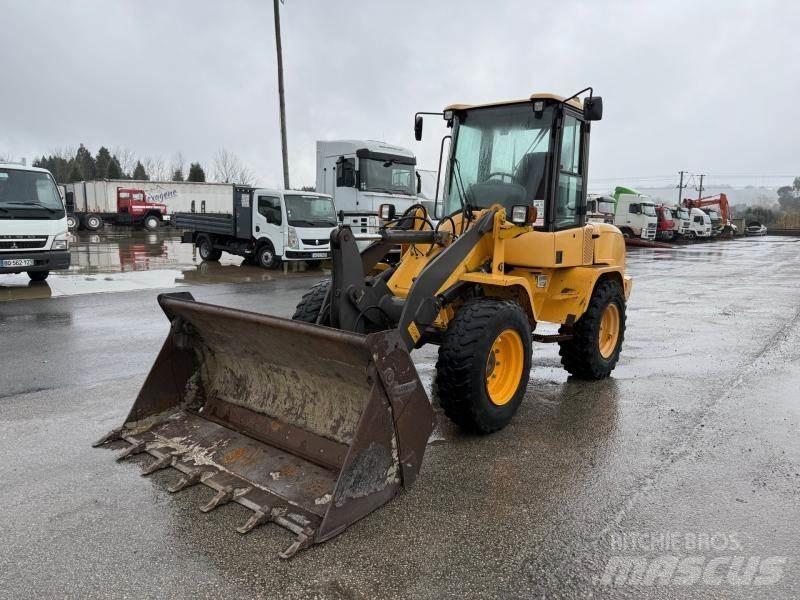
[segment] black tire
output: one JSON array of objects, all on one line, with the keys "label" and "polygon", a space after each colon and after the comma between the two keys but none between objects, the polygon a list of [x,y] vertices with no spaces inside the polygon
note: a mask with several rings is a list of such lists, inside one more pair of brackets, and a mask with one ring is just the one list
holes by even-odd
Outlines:
[{"label": "black tire", "polygon": [[625,227],[621,229],[621,232],[624,238],[628,239],[634,237],[632,230],[626,227]]},{"label": "black tire", "polygon": [[[624,338],[626,318],[625,310],[626,306],[623,288],[617,281],[606,279],[597,283],[586,311],[571,328],[564,326],[560,328],[559,333],[572,333],[572,340],[559,342],[562,365],[570,374],[580,379],[597,380],[608,377],[617,364]],[[601,353],[600,326],[606,308],[613,303],[618,311],[618,331],[616,344],[606,357]]]},{"label": "black tire", "polygon": [[280,264],[280,258],[275,253],[274,249],[270,243],[265,243],[256,250],[256,263],[261,267],[265,269],[276,269]]},{"label": "black tire", "polygon": [[144,220],[143,225],[146,230],[151,231],[156,231],[160,227],[161,221],[157,216],[153,215],[148,215]]},{"label": "black tire", "polygon": [[80,225],[80,221],[77,216],[73,215],[67,215],[67,222],[68,230],[73,231],[78,229]]},{"label": "black tire", "polygon": [[219,249],[214,249],[209,238],[203,237],[196,241],[196,244],[201,260],[208,262],[214,262],[220,259],[222,253]]},{"label": "black tire", "polygon": [[102,219],[98,215],[90,214],[85,217],[84,221],[84,225],[87,230],[92,231],[98,231],[103,227],[103,223]]},{"label": "black tire", "polygon": [[325,325],[329,324],[330,305],[327,296],[331,284],[331,280],[322,280],[310,288],[302,297],[296,307],[292,320],[302,321],[308,323],[317,323],[321,311],[323,315],[319,320],[319,324]]},{"label": "black tire", "polygon": [[[446,415],[456,424],[469,431],[484,434],[492,433],[506,426],[512,419],[523,399],[529,378],[531,365],[531,326],[523,309],[517,303],[507,300],[482,297],[467,301],[458,311],[443,336],[436,367],[436,379],[439,402]],[[487,378],[490,359],[494,365],[493,346],[501,334],[510,329],[517,333],[522,347],[522,369],[512,396],[503,404],[497,404],[491,400],[487,386]]]},{"label": "black tire", "polygon": [[49,275],[49,271],[28,271],[28,275],[31,281],[38,282],[45,281]]}]

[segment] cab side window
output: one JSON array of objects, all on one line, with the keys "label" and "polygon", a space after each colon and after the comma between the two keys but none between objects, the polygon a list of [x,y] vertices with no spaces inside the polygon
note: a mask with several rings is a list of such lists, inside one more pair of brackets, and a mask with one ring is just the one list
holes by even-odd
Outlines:
[{"label": "cab side window", "polygon": [[582,150],[582,123],[573,116],[565,115],[561,142],[558,191],[556,202],[555,228],[560,229],[578,226],[580,222],[580,215],[579,204],[583,195]]},{"label": "cab side window", "polygon": [[258,211],[269,223],[277,225],[282,225],[282,215],[280,198],[271,196],[258,196]]},{"label": "cab side window", "polygon": [[640,214],[641,210],[640,205],[638,204],[630,204],[629,207],[629,213],[634,214]]},{"label": "cab side window", "polygon": [[336,187],[355,187],[356,183],[355,178],[355,159],[341,157],[336,164]]}]

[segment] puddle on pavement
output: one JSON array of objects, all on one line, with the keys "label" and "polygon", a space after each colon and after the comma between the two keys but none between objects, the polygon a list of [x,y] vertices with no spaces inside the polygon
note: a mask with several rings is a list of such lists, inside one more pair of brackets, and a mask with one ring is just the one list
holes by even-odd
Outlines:
[{"label": "puddle on pavement", "polygon": [[199,258],[193,245],[180,243],[180,233],[171,228],[153,232],[109,228],[98,233],[78,232],[70,237],[71,266],[69,271],[53,272],[45,283],[30,282],[28,274],[0,275],[0,301],[37,299],[68,295],[104,292],[132,291],[218,283],[237,283],[260,282],[311,272],[323,274],[323,270],[315,269],[311,270],[302,262],[286,263],[282,270],[268,271],[259,267],[242,264],[242,258],[224,253],[218,263],[205,263]]}]

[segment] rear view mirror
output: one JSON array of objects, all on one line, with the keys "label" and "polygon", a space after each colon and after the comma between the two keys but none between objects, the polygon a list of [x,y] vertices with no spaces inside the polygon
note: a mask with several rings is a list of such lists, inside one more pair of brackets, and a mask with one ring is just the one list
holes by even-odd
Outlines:
[{"label": "rear view mirror", "polygon": [[415,139],[420,142],[422,138],[423,124],[423,119],[422,115],[416,115],[415,120],[414,129]]},{"label": "rear view mirror", "polygon": [[598,96],[588,97],[584,102],[584,119],[587,121],[598,121],[602,119],[603,111],[603,106],[602,97]]}]

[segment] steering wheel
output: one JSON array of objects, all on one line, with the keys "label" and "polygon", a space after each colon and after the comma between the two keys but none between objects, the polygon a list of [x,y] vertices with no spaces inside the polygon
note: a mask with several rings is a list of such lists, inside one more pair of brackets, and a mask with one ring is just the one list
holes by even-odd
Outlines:
[{"label": "steering wheel", "polygon": [[504,178],[508,178],[509,183],[513,183],[514,177],[512,174],[501,172],[493,172],[488,175],[486,181],[491,181],[493,177],[498,176],[501,182]]}]

